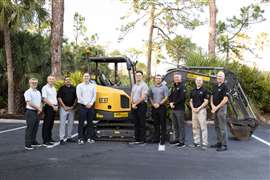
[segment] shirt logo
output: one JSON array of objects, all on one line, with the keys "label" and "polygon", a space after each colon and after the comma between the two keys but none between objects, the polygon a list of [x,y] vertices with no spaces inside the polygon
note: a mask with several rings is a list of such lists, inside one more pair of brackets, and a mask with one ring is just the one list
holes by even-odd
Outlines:
[{"label": "shirt logo", "polygon": [[221,90],[222,89],[218,89],[219,93]]},{"label": "shirt logo", "polygon": [[201,92],[200,90],[199,94],[203,94],[202,90]]}]

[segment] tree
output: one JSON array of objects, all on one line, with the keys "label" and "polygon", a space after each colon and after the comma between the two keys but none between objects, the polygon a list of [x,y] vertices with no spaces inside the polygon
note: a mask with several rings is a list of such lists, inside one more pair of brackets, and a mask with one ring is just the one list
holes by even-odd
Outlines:
[{"label": "tree", "polygon": [[4,34],[4,40],[5,56],[7,69],[8,91],[8,113],[10,114],[14,113],[15,108],[14,107],[14,71],[12,55],[11,38],[10,39],[12,30],[17,30],[24,26],[23,25],[34,21],[37,19],[43,19],[47,14],[46,10],[42,8],[45,1],[43,0],[38,1],[34,0],[19,0],[15,1],[7,0],[0,0],[0,16],[1,22],[0,20],[1,25],[0,26],[3,30]]},{"label": "tree", "polygon": [[62,45],[63,31],[64,11],[64,0],[53,0],[52,3],[52,18],[51,37],[51,70],[52,74],[56,76],[56,78],[60,78],[61,74],[61,59]]},{"label": "tree", "polygon": [[[175,35],[176,30],[179,25],[182,25],[186,28],[193,29],[197,26],[201,24],[196,15],[197,9],[200,9],[202,5],[206,4],[206,0],[192,0],[182,1],[176,0],[172,1],[154,0],[133,0],[132,5],[132,12],[129,12],[127,16],[122,17],[123,21],[124,20],[130,17],[133,18],[134,13],[138,18],[129,21],[128,23],[122,26],[120,30],[121,34],[119,40],[122,40],[130,31],[130,30],[134,29],[137,24],[143,21],[143,24],[149,26],[149,31],[147,45],[147,80],[149,80],[151,74],[152,54],[153,48],[155,43],[154,40],[159,41],[153,37],[156,35],[161,38],[160,41],[167,38],[170,35]],[[123,2],[130,3],[130,1],[124,0],[120,0]],[[154,29],[157,29],[157,32],[155,33]]]},{"label": "tree", "polygon": [[79,45],[78,44],[78,43],[80,36],[84,36],[87,31],[87,28],[85,24],[85,17],[84,17],[77,12],[74,15],[73,19],[74,23],[73,26],[74,34],[75,42],[75,46]]},{"label": "tree", "polygon": [[240,14],[237,18],[237,15],[227,19],[226,22],[219,21],[217,24],[217,35],[218,33],[217,43],[219,51],[226,54],[226,60],[229,61],[231,53],[235,55],[240,58],[241,58],[240,50],[248,50],[252,52],[250,48],[244,44],[239,44],[237,40],[237,38],[241,37],[243,35],[243,31],[249,27],[250,25],[258,23],[264,21],[265,19],[263,16],[264,10],[263,10],[257,5],[251,4],[251,5],[244,7],[243,6],[240,10]]},{"label": "tree", "polygon": [[177,36],[173,39],[167,40],[166,43],[166,49],[170,57],[177,62],[177,65],[179,65],[181,60],[183,60],[187,59],[187,57],[191,52],[195,52],[198,48],[197,48],[196,44],[192,43],[192,41],[188,38],[180,36]]},{"label": "tree", "polygon": [[209,0],[209,31],[208,48],[208,57],[211,58],[215,57],[216,40],[216,18],[217,10],[215,0]]}]

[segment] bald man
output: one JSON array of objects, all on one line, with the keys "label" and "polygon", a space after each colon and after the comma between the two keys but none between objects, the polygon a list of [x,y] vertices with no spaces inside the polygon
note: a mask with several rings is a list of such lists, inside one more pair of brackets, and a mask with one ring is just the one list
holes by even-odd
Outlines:
[{"label": "bald man", "polygon": [[211,96],[211,111],[213,114],[215,118],[214,122],[215,124],[215,128],[217,136],[217,143],[213,145],[211,145],[212,148],[216,148],[217,151],[226,151],[227,149],[227,143],[228,139],[227,132],[227,127],[226,123],[227,123],[226,117],[227,111],[227,104],[229,95],[227,87],[224,82],[225,80],[225,76],[224,72],[220,71],[217,75],[217,85],[215,85]]},{"label": "bald man", "polygon": [[207,148],[208,142],[207,120],[207,112],[206,107],[208,104],[209,94],[207,90],[203,86],[203,81],[202,77],[197,77],[195,80],[196,88],[195,88],[191,91],[190,98],[190,104],[192,111],[192,125],[193,139],[193,143],[192,147],[199,147],[201,146],[204,150]]},{"label": "bald man", "polygon": [[37,89],[38,81],[36,78],[31,78],[29,81],[29,88],[24,94],[24,96],[26,104],[25,118],[27,127],[25,131],[25,149],[28,150],[33,150],[35,146],[36,147],[42,146],[37,142],[36,137],[36,135],[38,130],[39,124],[39,115],[42,111],[41,94]]},{"label": "bald man", "polygon": [[57,94],[56,90],[54,86],[55,82],[55,77],[51,75],[50,74],[47,78],[47,83],[42,89],[42,96],[44,104],[45,104],[44,109],[44,117],[42,130],[42,134],[44,146],[45,146],[48,148],[53,147],[53,145],[56,141],[52,139],[52,131],[54,124],[55,112],[59,111],[58,110],[58,107]]},{"label": "bald man", "polygon": [[174,144],[179,148],[182,148],[186,146],[185,143],[185,121],[184,117],[185,111],[185,88],[183,83],[182,82],[182,78],[181,74],[175,73],[173,77],[174,84],[170,91],[169,100],[170,106],[172,110],[172,117],[173,125],[175,133],[175,141],[169,143]]}]

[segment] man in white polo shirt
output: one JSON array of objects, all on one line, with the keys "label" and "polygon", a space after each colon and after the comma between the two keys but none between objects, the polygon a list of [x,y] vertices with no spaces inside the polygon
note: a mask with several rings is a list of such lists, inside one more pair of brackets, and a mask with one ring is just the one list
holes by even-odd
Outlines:
[{"label": "man in white polo shirt", "polygon": [[36,141],[36,136],[38,129],[39,123],[39,119],[38,115],[42,112],[41,93],[36,89],[37,87],[38,81],[36,78],[32,78],[29,80],[29,84],[30,88],[26,91],[25,90],[24,96],[26,103],[26,108],[25,115],[26,123],[27,127],[25,131],[25,149],[28,150],[33,150],[33,147],[37,147],[41,145]]},{"label": "man in white polo shirt", "polygon": [[58,111],[58,107],[57,94],[56,90],[54,86],[55,81],[55,77],[51,75],[47,77],[47,83],[42,89],[42,94],[43,102],[45,103],[44,110],[44,119],[42,131],[43,142],[45,146],[50,147],[56,141],[52,139],[52,128],[53,130],[55,112]]},{"label": "man in white polo shirt", "polygon": [[[79,107],[79,115],[78,136],[78,144],[84,144],[84,140],[88,142],[89,143],[94,143],[93,137],[94,133],[93,122],[92,122],[94,118],[94,104],[96,100],[96,86],[95,84],[90,82],[90,74],[88,73],[84,73],[83,78],[83,82],[78,85],[76,89],[76,91]],[[87,121],[86,132],[84,136],[84,122]]]}]

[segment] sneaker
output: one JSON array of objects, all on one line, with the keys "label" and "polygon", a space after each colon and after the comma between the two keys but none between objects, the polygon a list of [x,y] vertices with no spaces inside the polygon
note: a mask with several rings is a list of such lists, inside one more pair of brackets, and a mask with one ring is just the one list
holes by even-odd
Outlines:
[{"label": "sneaker", "polygon": [[84,144],[84,141],[81,139],[79,139],[78,142],[79,145]]},{"label": "sneaker", "polygon": [[224,145],[220,147],[215,150],[219,152],[223,151],[227,151],[228,150],[227,145]]},{"label": "sneaker", "polygon": [[173,145],[178,145],[179,143],[180,142],[176,140],[169,143]]},{"label": "sneaker", "polygon": [[31,146],[35,148],[36,147],[41,147],[43,145],[39,144],[36,140]]},{"label": "sneaker", "polygon": [[66,142],[71,143],[75,143],[76,141],[74,139],[70,138],[69,137],[66,141]]},{"label": "sneaker", "polygon": [[91,144],[95,143],[95,140],[91,139],[87,139],[87,142]]},{"label": "sneaker", "polygon": [[220,148],[221,147],[221,143],[217,143],[215,144],[210,146],[210,148]]},{"label": "sneaker", "polygon": [[33,150],[34,148],[30,145],[28,145],[24,147],[26,148],[24,149],[29,150]]},{"label": "sneaker", "polygon": [[50,148],[54,147],[54,144],[49,142],[45,143],[42,145],[46,147],[46,148]]},{"label": "sneaker", "polygon": [[187,146],[183,143],[179,143],[177,146],[176,144],[177,148],[182,148]]},{"label": "sneaker", "polygon": [[194,144],[189,145],[189,147],[194,148],[200,147],[201,145],[196,143],[192,143]]},{"label": "sneaker", "polygon": [[158,151],[165,151],[165,145],[163,145],[159,144],[158,149]]},{"label": "sneaker", "polygon": [[64,140],[60,140],[60,145],[64,145],[65,143],[65,141]]},{"label": "sneaker", "polygon": [[133,142],[129,142],[130,145],[136,145],[141,143],[139,141],[135,141]]},{"label": "sneaker", "polygon": [[202,145],[201,148],[203,150],[207,150],[207,145]]}]

